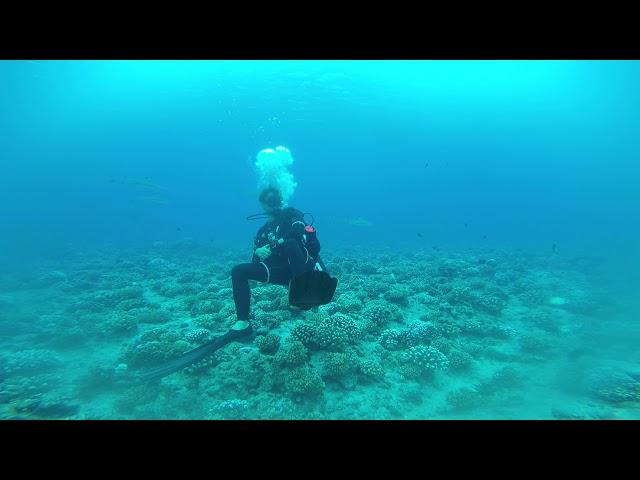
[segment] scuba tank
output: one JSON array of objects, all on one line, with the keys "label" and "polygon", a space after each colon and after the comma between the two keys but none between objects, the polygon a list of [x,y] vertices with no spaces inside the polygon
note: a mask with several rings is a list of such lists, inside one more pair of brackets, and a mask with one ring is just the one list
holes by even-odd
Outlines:
[{"label": "scuba tank", "polygon": [[309,225],[305,226],[305,232],[304,236],[306,241],[310,241],[315,240],[317,239],[316,235],[316,231],[314,227],[312,225]]},{"label": "scuba tank", "polygon": [[[317,237],[317,231],[313,225],[313,215],[309,213],[303,213],[303,221],[305,224],[304,233],[302,237],[303,246],[307,249],[307,251],[311,257],[316,261],[321,248],[320,243]],[[312,219],[309,225],[304,219],[304,215],[311,215]]]}]

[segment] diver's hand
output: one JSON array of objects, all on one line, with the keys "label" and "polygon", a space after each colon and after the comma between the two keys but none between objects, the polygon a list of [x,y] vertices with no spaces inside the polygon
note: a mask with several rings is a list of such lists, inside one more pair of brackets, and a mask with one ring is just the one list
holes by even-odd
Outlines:
[{"label": "diver's hand", "polygon": [[267,258],[271,255],[271,251],[269,245],[264,246],[256,249],[255,251],[256,257],[257,255],[260,259],[262,261]]}]

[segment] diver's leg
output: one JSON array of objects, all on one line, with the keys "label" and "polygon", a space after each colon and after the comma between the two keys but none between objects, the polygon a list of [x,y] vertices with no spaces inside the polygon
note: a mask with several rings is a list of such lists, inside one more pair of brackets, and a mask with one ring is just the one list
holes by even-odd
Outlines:
[{"label": "diver's leg", "polygon": [[307,270],[307,263],[310,259],[305,249],[301,246],[300,242],[292,239],[290,239],[284,242],[283,247],[286,254],[290,270],[290,276],[293,277],[300,275]]},{"label": "diver's leg", "polygon": [[233,268],[231,273],[232,279],[233,296],[238,320],[242,320],[249,321],[250,317],[250,297],[249,280],[254,280],[263,282],[267,281],[267,272],[263,264],[257,263],[246,263],[237,265]]},{"label": "diver's leg", "polygon": [[279,285],[288,286],[291,278],[291,270],[288,263],[280,266],[272,266],[270,269],[270,274],[269,283]]},{"label": "diver's leg", "polygon": [[[271,268],[271,273],[269,283],[277,284],[284,286],[288,288],[290,286],[290,282],[293,277],[291,271],[291,266],[287,263],[281,266]],[[291,309],[296,307],[289,306],[290,310]]]}]

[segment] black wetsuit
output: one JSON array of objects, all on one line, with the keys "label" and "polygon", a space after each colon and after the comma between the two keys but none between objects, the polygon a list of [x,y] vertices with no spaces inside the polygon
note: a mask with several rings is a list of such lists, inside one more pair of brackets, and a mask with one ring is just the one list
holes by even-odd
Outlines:
[{"label": "black wetsuit", "polygon": [[[277,212],[274,220],[263,225],[258,231],[254,240],[254,252],[251,263],[238,264],[231,271],[232,279],[233,294],[238,320],[250,320],[250,297],[249,280],[253,280],[287,286],[291,278],[314,269],[317,262],[321,262],[318,255],[319,243],[316,251],[310,252],[303,239],[305,234],[305,225],[302,212],[290,207]],[[255,249],[269,244],[271,248],[271,255],[262,262],[255,254]]]}]

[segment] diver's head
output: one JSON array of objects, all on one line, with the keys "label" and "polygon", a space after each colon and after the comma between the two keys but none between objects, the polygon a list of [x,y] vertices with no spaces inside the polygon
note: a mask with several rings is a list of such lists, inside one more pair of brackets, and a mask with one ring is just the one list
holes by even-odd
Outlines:
[{"label": "diver's head", "polygon": [[282,196],[278,189],[272,187],[268,187],[261,192],[259,196],[259,200],[264,212],[273,215],[282,208],[283,204]]}]

